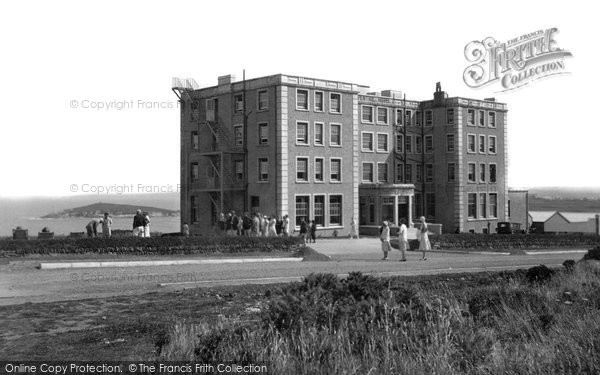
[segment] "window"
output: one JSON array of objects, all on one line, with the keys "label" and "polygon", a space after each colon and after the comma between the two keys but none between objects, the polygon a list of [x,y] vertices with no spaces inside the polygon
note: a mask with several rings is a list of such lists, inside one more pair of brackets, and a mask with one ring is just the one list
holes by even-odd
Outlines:
[{"label": "window", "polygon": [[342,113],[341,94],[335,93],[330,93],[330,112],[333,113]]},{"label": "window", "polygon": [[454,152],[455,148],[454,141],[455,137],[454,134],[447,134],[446,144],[446,148],[447,152]]},{"label": "window", "polygon": [[486,139],[485,135],[479,135],[479,153],[485,154],[486,152],[485,138]]},{"label": "window", "polygon": [[415,193],[414,198],[413,213],[413,217],[418,217],[423,215],[423,194],[419,193]]},{"label": "window", "polygon": [[490,193],[489,196],[489,213],[490,217],[496,218],[498,217],[497,212],[497,193]]},{"label": "window", "polygon": [[380,152],[387,152],[389,151],[388,146],[388,134],[386,133],[378,133],[377,136],[377,151]]},{"label": "window", "polygon": [[446,111],[446,119],[447,125],[454,125],[454,109],[452,108],[448,108]]},{"label": "window", "polygon": [[403,134],[396,134],[396,144],[395,148],[397,153],[403,153],[404,142],[404,138]]},{"label": "window", "polygon": [[299,110],[307,111],[309,108],[309,94],[308,90],[300,89],[296,89],[296,109]]},{"label": "window", "polygon": [[235,173],[236,181],[238,182],[242,182],[244,178],[244,162],[240,160],[236,160],[238,161],[235,161]]},{"label": "window", "polygon": [[314,171],[315,171],[314,180],[317,182],[323,182],[323,167],[324,163],[323,158],[315,158]]},{"label": "window", "polygon": [[234,108],[235,112],[239,112],[243,111],[243,106],[244,104],[243,99],[243,95],[241,94],[239,94],[234,96]]},{"label": "window", "polygon": [[199,214],[198,216],[199,210],[199,203],[197,197],[191,195],[190,199],[191,213],[190,217],[190,221],[193,223],[198,223],[199,219]]},{"label": "window", "polygon": [[234,128],[234,144],[239,147],[243,146],[244,138],[243,125],[235,125]]},{"label": "window", "polygon": [[408,135],[406,135],[405,140],[405,148],[407,153],[412,153],[412,136]]},{"label": "window", "polygon": [[259,158],[258,161],[258,169],[259,176],[258,181],[263,182],[269,181],[268,180],[269,176],[268,167],[269,167],[268,162],[268,158]]},{"label": "window", "polygon": [[492,154],[496,154],[496,136],[489,136],[488,143],[489,141],[489,153]]},{"label": "window", "polygon": [[206,121],[215,121],[218,110],[218,99],[216,98],[212,98],[210,99],[206,99]]},{"label": "window", "polygon": [[496,113],[494,112],[489,112],[488,115],[488,126],[491,127],[495,128],[496,126]]},{"label": "window", "polygon": [[330,124],[330,146],[341,146],[341,125],[339,124]]},{"label": "window", "polygon": [[296,160],[296,168],[297,174],[296,181],[299,182],[308,182],[308,158],[302,157],[298,157]]},{"label": "window", "polygon": [[323,195],[315,195],[314,198],[314,217],[315,225],[323,227],[325,222],[324,219],[324,214],[325,196]]},{"label": "window", "polygon": [[433,151],[433,137],[432,135],[428,135],[426,136],[425,137],[425,153],[432,153]]},{"label": "window", "polygon": [[373,150],[373,133],[362,132],[362,151],[365,152],[372,152]]},{"label": "window", "polygon": [[333,182],[340,182],[342,181],[341,170],[341,159],[331,159],[330,162],[330,181]]},{"label": "window", "polygon": [[308,123],[306,122],[297,122],[296,137],[296,144],[307,145],[309,144],[308,131]]},{"label": "window", "polygon": [[481,182],[485,182],[486,180],[486,164],[484,163],[480,163],[479,177],[479,181]]},{"label": "window", "polygon": [[363,171],[362,176],[362,181],[365,182],[373,182],[373,164],[371,163],[362,163],[362,167]]},{"label": "window", "polygon": [[428,126],[432,126],[433,124],[433,114],[432,110],[429,110],[425,111],[425,125]]},{"label": "window", "polygon": [[423,173],[422,164],[416,164],[416,168],[415,175],[416,182],[422,182],[423,180]]},{"label": "window", "polygon": [[411,183],[413,182],[412,171],[412,164],[406,164],[405,167],[405,183]]},{"label": "window", "polygon": [[422,136],[415,136],[415,152],[420,154],[422,151]]},{"label": "window", "polygon": [[490,164],[489,167],[489,182],[492,183],[496,183],[496,164]]},{"label": "window", "polygon": [[379,124],[383,124],[387,125],[388,123],[388,108],[377,107],[377,123]]},{"label": "window", "polygon": [[191,102],[190,111],[190,121],[198,121],[199,119],[199,109],[200,105],[198,100],[194,100]]},{"label": "window", "polygon": [[430,217],[435,217],[435,194],[433,193],[426,193],[425,197],[426,199],[426,209],[425,216]]},{"label": "window", "polygon": [[362,116],[361,118],[363,123],[373,123],[373,107],[371,106],[362,105],[361,108]]},{"label": "window", "polygon": [[467,125],[474,126],[475,124],[475,110],[473,109],[468,109],[467,112]]},{"label": "window", "polygon": [[258,124],[259,130],[259,139],[258,141],[259,145],[266,145],[269,143],[268,134],[268,123],[260,123]]},{"label": "window", "polygon": [[412,111],[407,109],[406,111],[405,109],[405,124],[408,125],[412,125]]},{"label": "window", "polygon": [[315,91],[314,94],[314,111],[319,112],[323,112],[324,110],[324,93],[320,91]]},{"label": "window", "polygon": [[396,125],[402,125],[403,123],[403,110],[401,109],[396,109]]},{"label": "window", "polygon": [[468,182],[476,182],[476,176],[475,178],[476,172],[476,164],[474,163],[469,163],[468,166]]},{"label": "window", "polygon": [[268,91],[266,90],[262,90],[258,91],[258,102],[257,106],[259,111],[268,109]]},{"label": "window", "polygon": [[421,111],[416,111],[415,118],[415,125],[419,127],[421,126]]},{"label": "window", "polygon": [[394,197],[385,197],[385,196],[380,198],[381,208],[381,221],[387,220],[391,222],[393,222],[394,218]]},{"label": "window", "polygon": [[469,218],[473,219],[477,217],[477,194],[475,193],[468,193],[468,218]]},{"label": "window", "polygon": [[383,183],[387,183],[388,181],[388,164],[386,163],[379,163],[377,164],[378,170],[378,182]]},{"label": "window", "polygon": [[191,134],[191,145],[192,149],[196,150],[199,149],[199,136],[197,131],[193,131]]},{"label": "window", "polygon": [[396,179],[395,177],[396,182],[400,183],[403,181],[404,173],[404,167],[403,163],[397,163],[396,166]]},{"label": "window", "polygon": [[448,163],[448,182],[455,182],[455,178],[456,170],[455,172],[456,166],[455,168],[455,163]]},{"label": "window", "polygon": [[433,182],[433,164],[426,164],[425,167],[425,172],[426,182]]},{"label": "window", "polygon": [[323,132],[324,124],[315,122],[314,125],[314,145],[321,146],[325,145],[324,144],[323,139]]},{"label": "window", "polygon": [[199,179],[199,164],[196,162],[192,163],[191,164],[190,172],[191,174],[191,181],[193,182],[197,182]]},{"label": "window", "polygon": [[476,151],[476,139],[474,134],[468,134],[467,137],[467,152],[471,153],[475,153]]},{"label": "window", "polygon": [[330,226],[342,226],[342,195],[329,195],[329,217],[330,215],[329,222]]},{"label": "window", "polygon": [[485,111],[481,110],[479,112],[478,110],[479,116],[479,126],[485,126]]},{"label": "window", "polygon": [[480,205],[479,213],[479,217],[481,218],[485,218],[487,217],[486,206],[486,193],[481,193],[480,196],[479,207]]},{"label": "window", "polygon": [[308,224],[309,216],[309,196],[296,196],[295,203],[295,225],[300,226],[303,219]]}]

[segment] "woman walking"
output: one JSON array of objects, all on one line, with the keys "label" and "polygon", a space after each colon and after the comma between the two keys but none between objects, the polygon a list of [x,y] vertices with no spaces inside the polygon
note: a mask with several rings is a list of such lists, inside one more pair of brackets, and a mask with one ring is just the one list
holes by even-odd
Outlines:
[{"label": "woman walking", "polygon": [[384,255],[382,259],[383,261],[387,261],[388,259],[388,253],[391,249],[390,240],[390,230],[389,225],[387,221],[383,221],[383,226],[382,224],[380,238],[382,245],[382,250]]},{"label": "woman walking", "polygon": [[421,225],[420,223],[419,240],[419,250],[421,250],[423,255],[422,256],[421,260],[425,261],[426,259],[427,261],[426,255],[426,251],[431,250],[431,247],[430,242],[428,236],[428,226],[425,220],[425,217],[421,216],[420,219]]}]

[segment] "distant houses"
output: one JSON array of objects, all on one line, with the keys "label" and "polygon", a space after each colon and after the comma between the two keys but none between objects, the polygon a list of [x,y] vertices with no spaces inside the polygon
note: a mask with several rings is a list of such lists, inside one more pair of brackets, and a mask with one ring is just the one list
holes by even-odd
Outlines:
[{"label": "distant houses", "polygon": [[600,234],[600,213],[563,212],[561,211],[529,211],[530,227],[534,233],[583,233]]}]

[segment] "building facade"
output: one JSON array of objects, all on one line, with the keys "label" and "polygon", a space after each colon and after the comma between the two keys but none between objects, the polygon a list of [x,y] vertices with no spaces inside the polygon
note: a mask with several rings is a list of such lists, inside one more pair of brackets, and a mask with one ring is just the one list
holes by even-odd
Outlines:
[{"label": "building facade", "polygon": [[211,233],[221,212],[259,212],[266,215],[288,216],[297,229],[302,219],[315,220],[319,233],[347,235],[353,217],[364,231],[376,227],[385,219],[397,224],[402,217],[412,224],[414,217],[426,216],[429,222],[441,224],[444,232],[493,232],[498,221],[507,221],[508,195],[506,180],[506,105],[492,99],[480,100],[450,97],[437,85],[433,100],[419,101],[404,99],[398,91],[369,92],[369,87],[351,83],[278,74],[271,76],[236,82],[232,76],[219,77],[219,85],[201,89],[187,81],[175,79],[173,87],[181,101],[181,204],[182,222],[188,222],[192,233]]}]

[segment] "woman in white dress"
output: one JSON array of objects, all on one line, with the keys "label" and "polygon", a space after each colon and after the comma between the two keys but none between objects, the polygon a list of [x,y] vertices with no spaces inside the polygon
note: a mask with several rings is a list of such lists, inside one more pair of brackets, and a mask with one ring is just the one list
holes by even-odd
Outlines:
[{"label": "woman in white dress", "polygon": [[419,260],[427,260],[426,255],[426,251],[431,250],[431,247],[430,242],[428,236],[428,226],[425,220],[425,217],[421,216],[420,219],[421,225],[420,223],[419,240],[419,250],[421,250],[423,254],[421,259]]},{"label": "woman in white dress", "polygon": [[290,226],[288,214],[283,217],[283,235],[284,237],[288,237],[290,234]]},{"label": "woman in white dress", "polygon": [[358,226],[353,216],[351,219],[351,226],[350,239],[352,239],[356,237],[356,239],[359,239],[358,228]]},{"label": "woman in white dress", "polygon": [[276,221],[275,216],[272,216],[269,221],[268,232],[268,237],[277,237],[276,225]]},{"label": "woman in white dress", "polygon": [[147,212],[145,212],[143,213],[144,217],[144,230],[143,237],[150,237],[150,229],[149,224],[150,226],[150,220],[149,216]]}]

